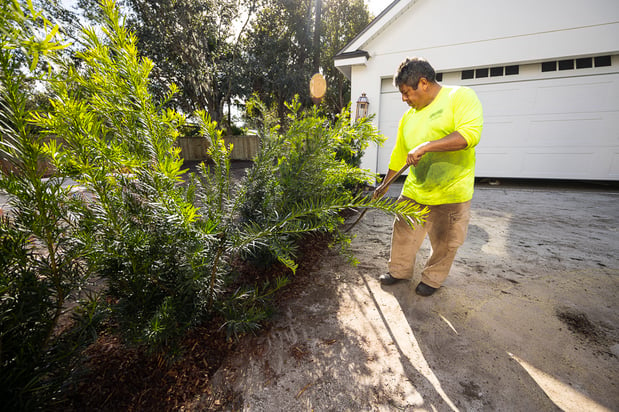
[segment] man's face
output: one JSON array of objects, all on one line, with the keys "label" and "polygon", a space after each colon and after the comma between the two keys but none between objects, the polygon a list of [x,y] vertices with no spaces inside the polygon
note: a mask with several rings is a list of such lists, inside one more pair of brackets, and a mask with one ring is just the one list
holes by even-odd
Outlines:
[{"label": "man's face", "polygon": [[420,84],[418,83],[418,87],[416,90],[406,84],[402,84],[399,86],[399,90],[402,96],[402,101],[407,103],[411,107],[416,109],[420,109],[424,107],[423,102],[423,97],[421,88],[419,86]]}]

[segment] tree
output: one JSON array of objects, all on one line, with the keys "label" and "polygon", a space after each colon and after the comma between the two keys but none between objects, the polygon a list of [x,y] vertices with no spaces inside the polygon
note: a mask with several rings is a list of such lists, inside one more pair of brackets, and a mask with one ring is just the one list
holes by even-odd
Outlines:
[{"label": "tree", "polygon": [[333,58],[338,52],[370,23],[371,17],[363,0],[326,0],[322,13],[321,55],[320,64],[328,85],[327,92],[324,100],[329,112],[338,113],[351,101],[350,90],[350,81],[333,65]]},{"label": "tree", "polygon": [[280,119],[284,117],[285,109],[285,102],[292,99],[297,94],[303,96],[308,81],[311,76],[312,14],[312,8],[313,0],[270,0],[268,4],[260,10],[243,39],[244,59],[245,97],[255,92],[266,105],[276,107]]},{"label": "tree", "polygon": [[253,14],[257,0],[125,0],[126,5],[132,12],[129,22],[139,40],[138,45],[140,52],[155,62],[151,76],[153,91],[157,97],[163,97],[172,83],[176,84],[181,92],[172,100],[175,105],[186,113],[190,113],[197,108],[202,108],[208,111],[214,121],[220,122],[224,121],[224,106],[236,92],[236,64],[238,32],[243,30],[247,20]]},{"label": "tree", "polygon": [[296,95],[302,96],[302,103],[306,106],[311,105],[307,89],[310,78],[318,70],[327,78],[328,92],[325,103],[332,119],[350,102],[350,84],[333,65],[333,57],[357,34],[370,22],[370,15],[362,0],[271,0],[268,4],[259,11],[250,28],[245,35],[243,44],[244,50],[246,80],[245,97],[250,93],[256,93],[265,103],[277,107],[280,118],[284,116],[284,102],[290,100]]},{"label": "tree", "polygon": [[[311,106],[307,88],[309,79],[318,70],[327,78],[328,90],[324,103],[332,118],[350,102],[350,83],[333,65],[333,57],[370,22],[370,15],[362,0],[123,0],[128,10],[132,11],[130,23],[138,37],[140,52],[155,62],[151,78],[155,96],[162,99],[172,82],[181,90],[172,102],[187,114],[197,107],[207,110],[213,120],[225,124],[224,109],[235,96],[247,101],[254,93],[268,105],[276,107],[281,119],[285,117],[285,102],[293,99],[295,95],[301,96],[303,107]],[[78,0],[88,18],[96,20],[100,18],[93,12],[95,0]],[[55,0],[37,0],[47,2]]]}]

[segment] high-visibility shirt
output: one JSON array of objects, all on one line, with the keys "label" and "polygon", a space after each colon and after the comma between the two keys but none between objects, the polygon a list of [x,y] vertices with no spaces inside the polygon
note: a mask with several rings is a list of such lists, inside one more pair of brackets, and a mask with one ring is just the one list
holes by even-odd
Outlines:
[{"label": "high-visibility shirt", "polygon": [[389,168],[396,171],[405,165],[408,152],[420,144],[440,139],[457,130],[467,142],[467,147],[463,150],[447,152],[429,152],[423,155],[416,167],[411,165],[402,190],[403,195],[425,205],[434,205],[465,202],[472,199],[474,187],[475,147],[480,139],[483,123],[483,113],[481,103],[472,89],[458,86],[443,86],[434,100],[427,106],[419,110],[411,108],[403,115],[399,124],[396,143],[390,158]]}]

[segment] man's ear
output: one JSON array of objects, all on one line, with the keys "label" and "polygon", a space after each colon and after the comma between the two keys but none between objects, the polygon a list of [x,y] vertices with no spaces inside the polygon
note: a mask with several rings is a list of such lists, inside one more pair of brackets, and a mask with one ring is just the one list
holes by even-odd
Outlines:
[{"label": "man's ear", "polygon": [[419,81],[418,86],[419,87],[424,91],[426,91],[428,88],[430,84],[426,77],[421,77]]}]

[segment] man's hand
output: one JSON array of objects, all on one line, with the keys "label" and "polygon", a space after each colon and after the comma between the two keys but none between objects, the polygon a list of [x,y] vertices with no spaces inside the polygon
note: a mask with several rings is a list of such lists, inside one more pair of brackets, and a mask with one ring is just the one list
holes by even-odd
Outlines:
[{"label": "man's hand", "polygon": [[387,192],[389,188],[392,177],[399,173],[397,171],[390,169],[389,170],[383,181],[375,190],[373,194],[372,199],[379,199],[383,197]]},{"label": "man's hand", "polygon": [[412,165],[416,167],[424,154],[428,152],[427,147],[430,142],[426,142],[419,145],[410,151],[409,152],[407,158],[407,164],[409,165],[413,164]]},{"label": "man's hand", "polygon": [[372,197],[373,200],[382,198],[386,193],[388,191],[389,185],[385,185],[386,180],[374,190]]},{"label": "man's hand", "polygon": [[468,145],[467,141],[464,138],[457,130],[440,139],[423,143],[410,150],[407,156],[407,164],[412,165],[416,167],[423,156],[424,155],[429,152],[439,152],[456,151],[466,149]]}]

